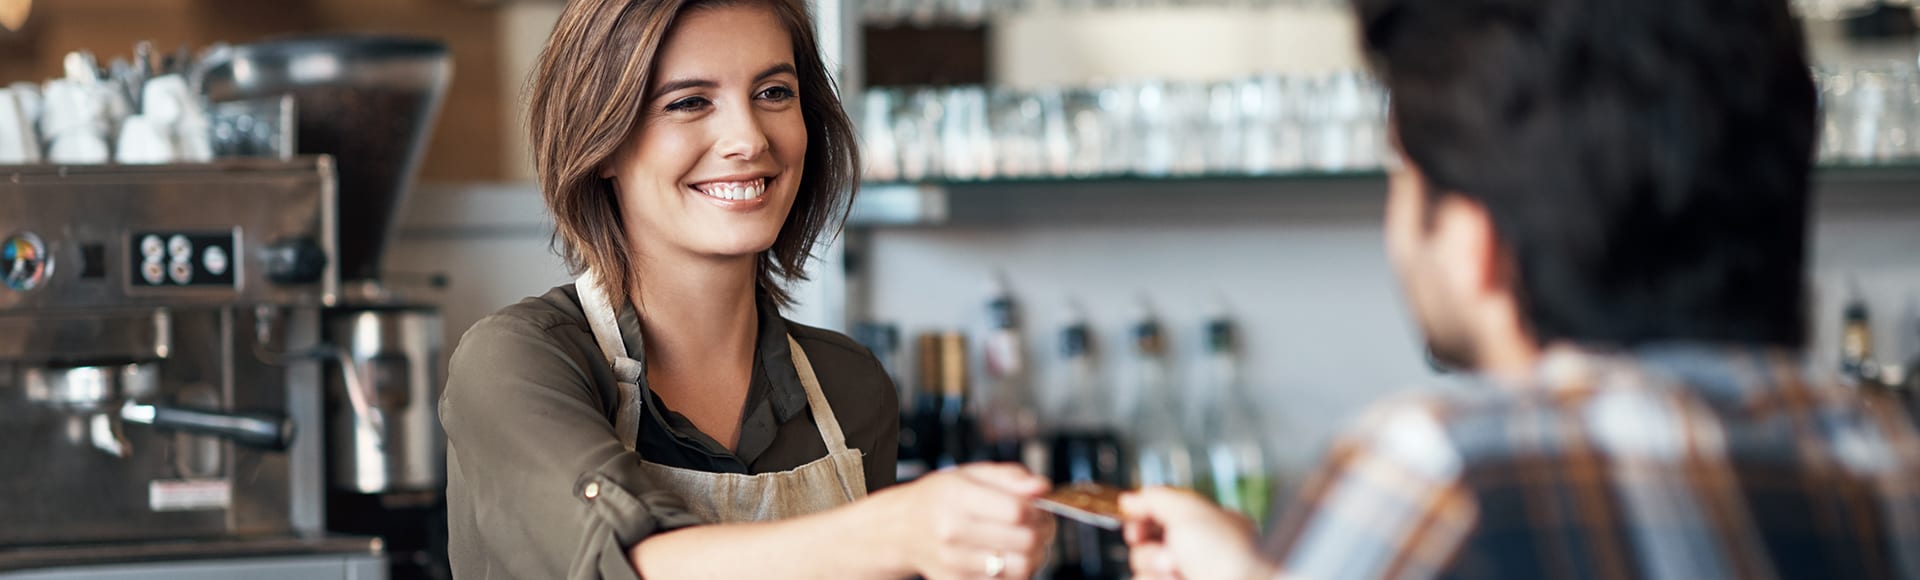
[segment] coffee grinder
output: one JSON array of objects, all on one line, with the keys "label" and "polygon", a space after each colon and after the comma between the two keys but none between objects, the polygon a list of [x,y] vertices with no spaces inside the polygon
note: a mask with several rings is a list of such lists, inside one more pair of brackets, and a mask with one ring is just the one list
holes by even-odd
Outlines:
[{"label": "coffee grinder", "polygon": [[213,102],[292,95],[297,116],[296,148],[300,154],[328,154],[337,160],[340,301],[321,312],[322,337],[336,348],[337,364],[329,365],[327,395],[327,530],[374,535],[385,538],[393,578],[450,578],[446,552],[445,439],[436,414],[444,373],[440,312],[436,306],[411,300],[382,283],[380,261],[409,190],[451,76],[452,62],[445,44],[433,40],[374,36],[300,36],[234,46],[223,62],[210,67],[203,88]]}]

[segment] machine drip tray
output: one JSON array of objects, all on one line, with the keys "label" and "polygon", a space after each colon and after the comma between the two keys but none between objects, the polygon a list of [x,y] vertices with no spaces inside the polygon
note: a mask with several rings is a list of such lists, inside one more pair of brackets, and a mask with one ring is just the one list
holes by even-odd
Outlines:
[{"label": "machine drip tray", "polygon": [[190,564],[203,561],[308,556],[357,557],[377,562],[384,554],[383,542],[378,538],[360,536],[327,535],[310,537],[292,536],[237,537],[172,541],[12,547],[0,548],[0,577],[13,578],[8,572],[39,569],[83,566],[88,567],[135,564]]}]

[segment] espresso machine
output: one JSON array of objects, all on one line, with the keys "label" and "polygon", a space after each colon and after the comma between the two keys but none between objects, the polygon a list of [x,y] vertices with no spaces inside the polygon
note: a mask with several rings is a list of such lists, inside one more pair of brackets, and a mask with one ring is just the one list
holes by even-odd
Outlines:
[{"label": "espresso machine", "polygon": [[329,534],[325,529],[323,369],[339,357],[323,341],[323,313],[340,298],[335,173],[330,157],[183,165],[0,166],[0,353],[0,578],[278,578],[384,578],[384,546],[377,536]]},{"label": "espresso machine", "polygon": [[435,305],[410,297],[384,280],[380,261],[411,185],[453,69],[447,46],[435,40],[384,36],[292,36],[232,47],[209,66],[202,87],[211,102],[292,96],[297,124],[295,139],[298,153],[332,156],[338,176],[338,300],[318,313],[322,339],[337,349],[338,363],[327,367],[326,427],[314,431],[326,435],[327,530],[382,537],[390,557],[391,576],[398,580],[451,578],[446,549],[445,440],[436,413],[445,372],[440,312]]}]

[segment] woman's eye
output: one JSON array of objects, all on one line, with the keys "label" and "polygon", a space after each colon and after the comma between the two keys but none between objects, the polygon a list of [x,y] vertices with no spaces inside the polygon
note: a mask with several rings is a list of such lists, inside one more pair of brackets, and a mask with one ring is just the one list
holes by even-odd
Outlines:
[{"label": "woman's eye", "polygon": [[705,107],[709,103],[704,97],[687,97],[670,103],[663,108],[668,111],[691,111],[700,109]]},{"label": "woman's eye", "polygon": [[796,95],[793,90],[784,86],[774,86],[763,90],[760,94],[760,98],[775,101],[784,101],[792,98]]}]

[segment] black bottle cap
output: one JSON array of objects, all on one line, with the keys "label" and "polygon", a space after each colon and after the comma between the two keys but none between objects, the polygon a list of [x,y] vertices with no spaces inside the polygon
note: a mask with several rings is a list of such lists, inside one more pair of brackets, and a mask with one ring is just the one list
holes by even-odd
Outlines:
[{"label": "black bottle cap", "polygon": [[1069,358],[1083,356],[1090,352],[1090,333],[1086,325],[1082,323],[1074,323],[1062,329],[1061,341],[1062,355]]},{"label": "black bottle cap", "polygon": [[1214,319],[1207,322],[1205,326],[1207,352],[1228,352],[1234,348],[1236,338],[1233,325],[1230,321],[1223,319]]},{"label": "black bottle cap", "polygon": [[1131,330],[1137,349],[1143,353],[1161,353],[1165,347],[1163,328],[1157,320],[1149,318],[1136,323]]},{"label": "black bottle cap", "polygon": [[1844,321],[1850,323],[1863,322],[1867,321],[1869,316],[1867,305],[1862,301],[1856,298],[1847,304],[1844,310],[1843,315]]},{"label": "black bottle cap", "polygon": [[995,298],[989,302],[988,307],[990,321],[994,328],[1001,329],[1007,329],[1014,328],[1017,324],[1017,315],[1015,303],[1010,297],[1002,295]]}]

